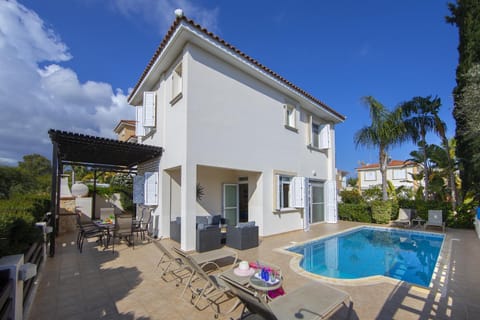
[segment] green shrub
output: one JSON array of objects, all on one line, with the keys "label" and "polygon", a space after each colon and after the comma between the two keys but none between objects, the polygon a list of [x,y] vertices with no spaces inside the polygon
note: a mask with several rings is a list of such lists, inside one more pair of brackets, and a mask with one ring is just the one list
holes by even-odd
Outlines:
[{"label": "green shrub", "polygon": [[8,200],[0,200],[0,214],[7,213],[26,213],[32,215],[36,221],[41,221],[43,218],[46,212],[50,211],[50,205],[51,203],[49,195],[43,194],[45,195],[35,195],[17,196]]},{"label": "green shrub", "polygon": [[355,221],[360,222],[371,223],[372,221],[370,210],[368,205],[364,203],[359,204],[345,203],[338,203],[338,215],[341,220],[350,221]]},{"label": "green shrub", "polygon": [[364,201],[362,196],[358,189],[353,189],[351,190],[341,190],[339,194],[343,203],[356,204],[363,203]]},{"label": "green shrub", "polygon": [[478,202],[474,200],[474,198],[467,195],[465,198],[463,203],[459,205],[456,209],[456,214],[452,212],[452,213],[447,216],[447,226],[455,228],[469,228],[469,229],[474,227],[473,222],[475,218],[476,212],[478,206]]},{"label": "green shrub", "polygon": [[31,214],[24,212],[16,213],[0,213],[0,257],[7,255],[25,253],[32,244],[41,239],[41,230],[35,226],[36,219]]},{"label": "green shrub", "polygon": [[371,201],[370,205],[371,205],[372,218],[375,223],[383,224],[387,223],[391,220],[392,210],[392,203],[393,202],[389,201],[373,200],[375,201]]}]

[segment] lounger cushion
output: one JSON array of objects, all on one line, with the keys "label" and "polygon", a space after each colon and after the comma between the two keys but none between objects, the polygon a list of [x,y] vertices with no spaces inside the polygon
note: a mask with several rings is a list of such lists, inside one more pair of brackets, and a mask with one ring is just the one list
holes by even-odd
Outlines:
[{"label": "lounger cushion", "polygon": [[342,291],[333,289],[328,286],[313,282],[315,283],[308,284],[283,296],[281,296],[273,300],[269,305],[278,319],[295,319],[299,318],[306,319],[315,319],[318,314],[322,319],[341,305],[348,298],[348,294]]}]

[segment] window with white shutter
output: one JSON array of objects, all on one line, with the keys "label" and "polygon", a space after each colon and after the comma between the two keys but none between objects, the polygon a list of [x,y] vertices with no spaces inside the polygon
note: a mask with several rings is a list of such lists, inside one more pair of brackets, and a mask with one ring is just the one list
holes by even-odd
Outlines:
[{"label": "window with white shutter", "polygon": [[329,149],[330,147],[330,125],[328,124],[320,124],[313,121],[311,123],[311,137],[310,146],[317,149]]},{"label": "window with white shutter", "polygon": [[172,100],[175,100],[182,92],[183,87],[182,72],[182,63],[179,63],[175,68],[172,74]]},{"label": "window with white shutter", "polygon": [[145,191],[144,204],[147,205],[158,205],[158,173],[156,172],[145,172]]},{"label": "window with white shutter", "polygon": [[288,176],[280,175],[276,175],[276,209],[279,210],[286,208],[290,208],[290,182],[292,177]]},{"label": "window with white shutter", "polygon": [[144,110],[142,111],[144,112],[143,116],[144,124],[143,122],[144,127],[155,127],[156,125],[156,93],[153,91],[146,91],[145,93],[144,91],[143,106]]},{"label": "window with white shutter", "polygon": [[319,135],[319,143],[318,148],[321,149],[329,149],[330,147],[330,125],[328,124],[324,124],[321,129]]},{"label": "window with white shutter", "polygon": [[143,106],[136,106],[136,122],[135,133],[137,137],[140,137],[145,136],[145,130],[143,122]]}]

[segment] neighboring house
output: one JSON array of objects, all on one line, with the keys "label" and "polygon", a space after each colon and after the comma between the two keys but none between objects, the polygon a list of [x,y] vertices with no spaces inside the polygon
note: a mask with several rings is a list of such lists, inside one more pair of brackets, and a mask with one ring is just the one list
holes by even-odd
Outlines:
[{"label": "neighboring house", "polygon": [[114,131],[117,135],[117,139],[120,141],[127,142],[137,142],[137,138],[135,135],[135,129],[136,121],[134,120],[120,120],[116,127],[115,126]]},{"label": "neighboring house", "polygon": [[347,180],[348,172],[346,171],[337,169],[336,172],[336,183],[337,193],[347,188]]},{"label": "neighboring house", "polygon": [[[137,179],[136,202],[154,206],[154,229],[158,236],[169,236],[170,222],[181,216],[181,247],[186,250],[195,249],[195,216],[222,214],[230,225],[254,220],[259,227],[260,237],[305,228],[311,223],[337,221],[335,179],[335,125],[345,120],[343,116],[325,104],[194,22],[182,16],[177,18],[158,48],[129,96],[129,104],[136,106],[137,116],[136,134],[140,143],[164,147],[162,158],[139,166],[139,175],[144,177],[145,195],[141,195],[138,186],[143,186],[141,177]],[[305,207],[307,195],[313,200]]]},{"label": "neighboring house", "polygon": [[[403,186],[411,188],[416,191],[420,185],[424,185],[422,181],[414,181],[412,175],[413,174],[418,174],[421,168],[417,163],[410,161],[392,160],[388,163],[387,170],[387,179],[392,182],[395,188]],[[382,184],[382,180],[379,163],[374,164],[365,164],[356,169],[358,176],[358,184],[361,190],[364,190],[374,186],[380,185]]]}]

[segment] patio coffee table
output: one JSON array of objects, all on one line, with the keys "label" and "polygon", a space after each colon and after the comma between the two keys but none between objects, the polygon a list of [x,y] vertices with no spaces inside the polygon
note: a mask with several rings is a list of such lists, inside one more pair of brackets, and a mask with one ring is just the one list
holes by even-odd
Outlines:
[{"label": "patio coffee table", "polygon": [[417,218],[412,219],[412,228],[419,228],[427,221],[421,218],[417,217]]}]

